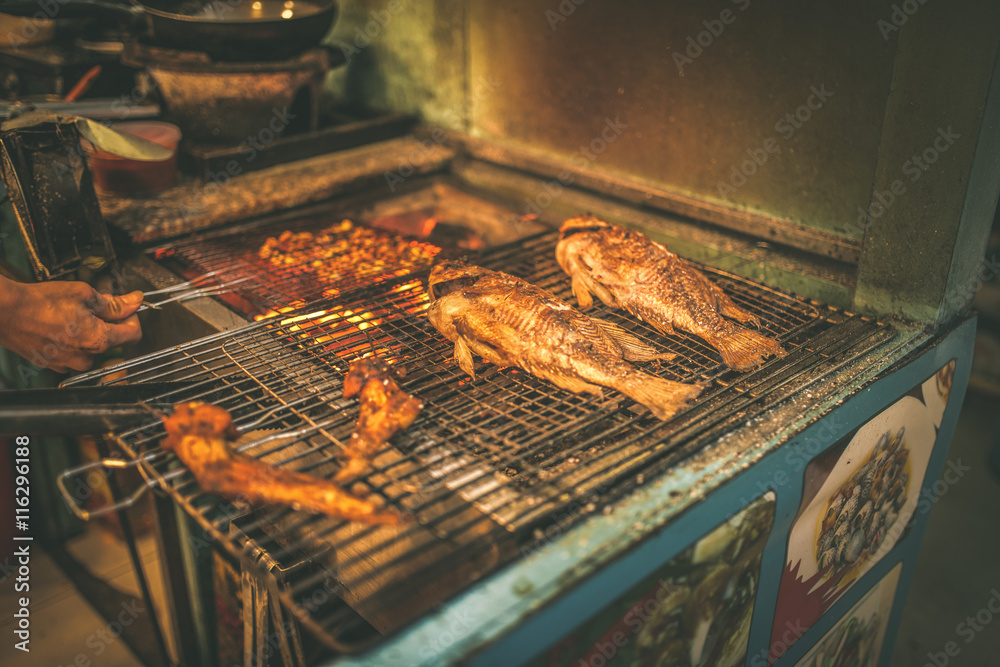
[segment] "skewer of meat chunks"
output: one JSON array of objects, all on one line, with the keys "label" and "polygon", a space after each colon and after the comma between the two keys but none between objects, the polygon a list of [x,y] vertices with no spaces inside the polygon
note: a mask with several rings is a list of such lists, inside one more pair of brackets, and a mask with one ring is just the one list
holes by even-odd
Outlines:
[{"label": "skewer of meat chunks", "polygon": [[161,442],[164,448],[174,452],[191,471],[203,489],[229,499],[244,500],[252,504],[283,504],[347,520],[376,524],[400,524],[404,516],[395,511],[377,507],[373,502],[355,497],[333,482],[297,472],[281,469],[234,451],[229,444],[240,435],[228,411],[213,405],[195,402],[177,404],[172,415],[163,418],[168,436]]}]

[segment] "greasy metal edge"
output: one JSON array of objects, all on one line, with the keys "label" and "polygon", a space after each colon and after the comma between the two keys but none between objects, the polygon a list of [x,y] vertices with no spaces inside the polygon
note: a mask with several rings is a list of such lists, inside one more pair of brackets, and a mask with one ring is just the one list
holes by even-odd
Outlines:
[{"label": "greasy metal edge", "polygon": [[[685,516],[740,471],[748,468],[793,439],[849,399],[860,398],[871,385],[936,337],[916,327],[896,324],[897,336],[820,379],[809,393],[824,396],[820,401],[801,393],[769,411],[769,419],[758,421],[737,432],[730,432],[685,462],[683,469],[675,469],[637,489],[631,496],[614,504],[610,515],[598,513],[574,525],[545,546],[501,569],[442,608],[369,653],[337,659],[328,664],[341,666],[380,665],[427,665],[480,663],[490,664],[508,648],[514,632],[535,626],[533,640],[551,643],[571,628],[554,627],[549,623],[539,637],[537,618],[534,625],[525,621],[545,610],[562,619],[556,610],[573,599],[580,585],[608,587],[608,578],[594,578],[595,574],[612,563],[622,564],[622,557],[643,547],[642,543],[671,523],[683,521]],[[725,454],[728,438],[759,443],[736,454]],[[603,591],[608,602],[626,585],[614,580],[615,591]],[[669,548],[677,552],[690,544],[682,540]],[[713,526],[694,527],[694,534],[701,535]],[[665,552],[658,555],[664,562],[669,554]],[[445,634],[454,641],[443,642]],[[697,494],[690,491],[698,483]]]},{"label": "greasy metal edge", "polygon": [[591,169],[582,169],[569,165],[566,160],[554,158],[529,149],[452,132],[454,140],[462,143],[470,156],[484,161],[527,171],[538,176],[548,177],[567,172],[572,175],[574,184],[642,206],[654,207],[662,210],[705,221],[724,228],[756,236],[765,241],[783,244],[837,260],[855,264],[859,261],[861,250],[860,241],[810,228],[790,220],[773,217],[749,210],[726,207],[630,179]]}]

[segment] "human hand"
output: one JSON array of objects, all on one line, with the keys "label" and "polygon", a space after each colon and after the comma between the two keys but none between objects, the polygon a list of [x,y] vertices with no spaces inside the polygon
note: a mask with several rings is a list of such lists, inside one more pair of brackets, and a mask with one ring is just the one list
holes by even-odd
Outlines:
[{"label": "human hand", "polygon": [[36,283],[19,283],[0,277],[0,345],[27,359],[37,366],[49,368],[59,373],[88,370],[93,364],[94,356],[118,345],[134,343],[141,339],[141,328],[135,313],[143,301],[142,291],[137,291],[121,296],[102,295],[86,283],[63,281]]}]

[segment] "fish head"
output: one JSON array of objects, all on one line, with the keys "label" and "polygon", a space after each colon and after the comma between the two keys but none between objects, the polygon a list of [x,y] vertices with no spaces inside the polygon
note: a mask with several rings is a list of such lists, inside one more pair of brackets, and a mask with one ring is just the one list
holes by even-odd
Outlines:
[{"label": "fish head", "polygon": [[447,260],[434,265],[428,280],[430,299],[435,300],[455,291],[474,284],[479,278],[490,273],[487,269],[477,266],[468,264],[461,260]]},{"label": "fish head", "polygon": [[573,234],[586,231],[598,231],[612,227],[612,224],[589,215],[581,215],[572,217],[564,221],[560,228],[561,238],[565,238]]}]

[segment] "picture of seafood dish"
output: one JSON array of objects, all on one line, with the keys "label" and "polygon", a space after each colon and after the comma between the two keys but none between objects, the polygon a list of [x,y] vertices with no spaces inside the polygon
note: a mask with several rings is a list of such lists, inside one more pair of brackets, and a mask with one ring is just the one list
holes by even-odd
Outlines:
[{"label": "picture of seafood dish", "polygon": [[435,265],[429,279],[430,305],[427,312],[430,323],[454,344],[454,356],[461,370],[475,378],[474,354],[500,367],[517,367],[570,392],[602,395],[602,387],[614,389],[646,407],[661,420],[670,419],[702,391],[702,386],[666,380],[639,370],[629,362],[671,358],[675,355],[660,353],[617,325],[587,316],[549,292],[508,274],[458,262],[448,262]]},{"label": "picture of seafood dish", "polygon": [[878,550],[890,529],[894,526],[908,498],[907,490],[910,478],[909,465],[909,450],[905,444],[905,426],[896,431],[883,433],[875,447],[861,466],[829,501],[821,518],[816,553],[819,569],[834,572],[866,563]]},{"label": "picture of seafood dish", "polygon": [[173,414],[163,418],[167,434],[162,443],[163,448],[172,451],[194,475],[202,489],[228,499],[244,501],[253,504],[280,504],[328,515],[336,518],[367,523],[398,524],[404,519],[400,513],[377,506],[372,500],[357,498],[330,481],[309,475],[276,467],[232,450],[230,443],[240,435],[227,409],[195,401],[176,405]]},{"label": "picture of seafood dish", "polygon": [[692,546],[671,559],[659,579],[662,593],[656,596],[659,603],[637,635],[633,664],[639,667],[662,667],[710,665],[717,667],[736,667],[745,663],[754,603],[756,598],[763,549],[774,518],[774,493],[768,493],[719,526]]},{"label": "picture of seafood dish", "polygon": [[592,307],[594,294],[607,306],[625,310],[667,335],[673,335],[679,329],[699,337],[718,351],[726,365],[736,370],[748,370],[761,366],[768,357],[782,357],[786,353],[778,342],[745,326],[760,327],[757,316],[740,307],[719,287],[702,273],[662,245],[635,231],[588,216],[566,219],[561,228],[561,236],[556,248],[556,260],[572,280],[572,291],[581,309],[585,311]]},{"label": "picture of seafood dish", "polygon": [[343,397],[348,398],[359,397],[359,417],[345,450],[348,461],[333,479],[340,483],[359,477],[370,469],[372,458],[394,434],[410,426],[423,408],[423,403],[404,392],[397,383],[403,373],[377,357],[366,357],[352,362],[344,381]]},{"label": "picture of seafood dish", "polygon": [[891,614],[901,568],[898,564],[869,590],[816,644],[803,658],[796,663],[796,667],[872,667],[878,663],[885,642],[887,623]]},{"label": "picture of seafood dish", "polygon": [[815,648],[808,660],[801,663],[802,667],[870,667],[876,663],[881,647],[877,642],[883,620],[876,614],[866,621],[853,616],[845,623],[839,626]]}]

